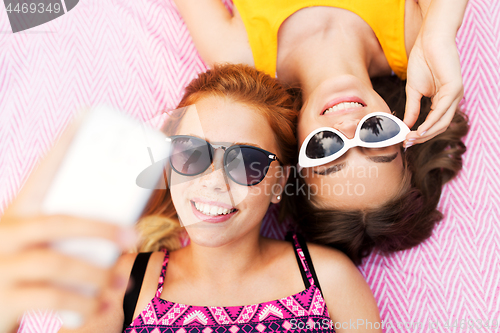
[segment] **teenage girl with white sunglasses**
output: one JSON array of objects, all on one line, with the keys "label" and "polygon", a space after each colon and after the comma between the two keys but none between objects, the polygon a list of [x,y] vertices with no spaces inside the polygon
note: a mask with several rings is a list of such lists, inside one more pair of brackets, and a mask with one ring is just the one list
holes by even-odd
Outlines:
[{"label": "teenage girl with white sunglasses", "polygon": [[[430,236],[434,225],[443,216],[436,209],[443,184],[453,178],[461,168],[461,155],[466,151],[461,139],[467,132],[467,119],[456,109],[464,93],[455,38],[463,18],[467,0],[386,0],[382,1],[360,0],[287,0],[279,1],[257,0],[236,0],[231,14],[220,0],[175,0],[177,6],[185,21],[199,52],[208,65],[221,62],[246,63],[277,77],[287,85],[298,88],[302,106],[298,122],[298,141],[301,154],[299,161],[300,174],[294,174],[297,183],[309,186],[309,194],[295,196],[296,202],[289,207],[302,229],[311,240],[343,249],[357,264],[375,247],[388,252],[412,247]],[[360,121],[374,112],[397,115],[412,131],[394,118],[384,124],[393,123],[402,130],[397,136],[371,144],[349,143],[361,129]],[[317,149],[330,143],[333,136],[339,142],[334,150]],[[325,132],[318,133],[318,128],[330,128]],[[421,96],[432,96],[432,106],[428,99]]]}]

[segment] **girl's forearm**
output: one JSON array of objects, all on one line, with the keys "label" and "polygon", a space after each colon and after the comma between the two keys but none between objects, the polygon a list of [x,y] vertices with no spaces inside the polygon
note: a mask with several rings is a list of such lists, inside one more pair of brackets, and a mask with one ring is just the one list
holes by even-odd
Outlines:
[{"label": "girl's forearm", "polygon": [[253,61],[246,36],[246,30],[241,20],[235,20],[234,16],[227,10],[221,0],[174,0],[187,26],[196,47],[204,61],[210,66],[216,62],[250,63]]},{"label": "girl's forearm", "polygon": [[468,0],[420,0],[419,4],[421,8],[424,19],[424,23],[427,31],[433,34],[443,35],[455,38],[456,34],[462,23]]},{"label": "girl's forearm", "polygon": [[205,27],[208,24],[212,24],[219,25],[227,23],[231,20],[232,16],[225,7],[221,0],[174,0],[175,3],[178,9],[190,30],[199,30],[200,33],[207,32],[200,29]]},{"label": "girl's forearm", "polygon": [[210,62],[214,56],[213,53],[218,49],[224,46],[224,35],[223,31],[228,31],[230,27],[231,16],[224,6],[221,0],[174,0],[176,5],[186,24],[192,38],[201,56],[206,62]]}]

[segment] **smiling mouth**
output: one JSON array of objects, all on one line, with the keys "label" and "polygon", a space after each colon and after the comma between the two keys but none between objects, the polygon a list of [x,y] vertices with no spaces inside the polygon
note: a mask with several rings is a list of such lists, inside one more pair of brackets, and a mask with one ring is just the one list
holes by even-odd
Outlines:
[{"label": "smiling mouth", "polygon": [[200,213],[204,215],[213,217],[214,216],[221,216],[231,214],[237,211],[237,209],[235,208],[227,208],[215,205],[204,203],[199,202],[191,201],[192,204],[196,210]]},{"label": "smiling mouth", "polygon": [[340,102],[326,109],[322,112],[322,116],[323,115],[336,112],[364,107],[365,105],[362,104],[358,102]]}]

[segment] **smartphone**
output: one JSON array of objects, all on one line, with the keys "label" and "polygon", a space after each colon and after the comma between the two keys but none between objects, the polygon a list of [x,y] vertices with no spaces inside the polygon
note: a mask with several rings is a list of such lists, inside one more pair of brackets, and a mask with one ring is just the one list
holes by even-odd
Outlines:
[{"label": "smartphone", "polygon": [[[41,208],[43,214],[64,214],[99,220],[124,226],[133,226],[140,216],[152,192],[152,188],[144,188],[137,184],[137,176],[153,163],[151,151],[163,151],[168,156],[166,136],[158,130],[148,127],[144,124],[120,112],[108,107],[100,106],[92,109],[85,114],[81,124],[73,138],[44,197]],[[91,238],[77,238],[57,242],[51,245],[56,249],[66,254],[80,258],[102,267],[109,267],[113,265],[122,252],[114,243],[103,239]],[[77,313],[61,310],[60,315],[65,326],[69,328],[76,328],[82,325],[82,319]],[[155,168],[148,173],[149,183],[156,183],[162,176],[162,168]],[[96,292],[90,289],[86,290],[80,287],[79,292],[91,294]]]}]

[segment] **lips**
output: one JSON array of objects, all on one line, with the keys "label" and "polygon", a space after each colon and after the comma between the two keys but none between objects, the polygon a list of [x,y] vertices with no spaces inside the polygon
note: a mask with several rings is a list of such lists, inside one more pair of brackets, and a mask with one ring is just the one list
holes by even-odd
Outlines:
[{"label": "lips", "polygon": [[343,113],[350,112],[363,107],[366,107],[366,103],[358,97],[341,97],[333,100],[328,103],[322,110],[321,115],[326,115],[334,113],[337,114]]},{"label": "lips", "polygon": [[223,222],[229,219],[237,213],[238,209],[235,208],[228,205],[216,202],[206,202],[196,200],[192,200],[191,204],[194,215],[201,220],[206,222],[217,223]]}]

